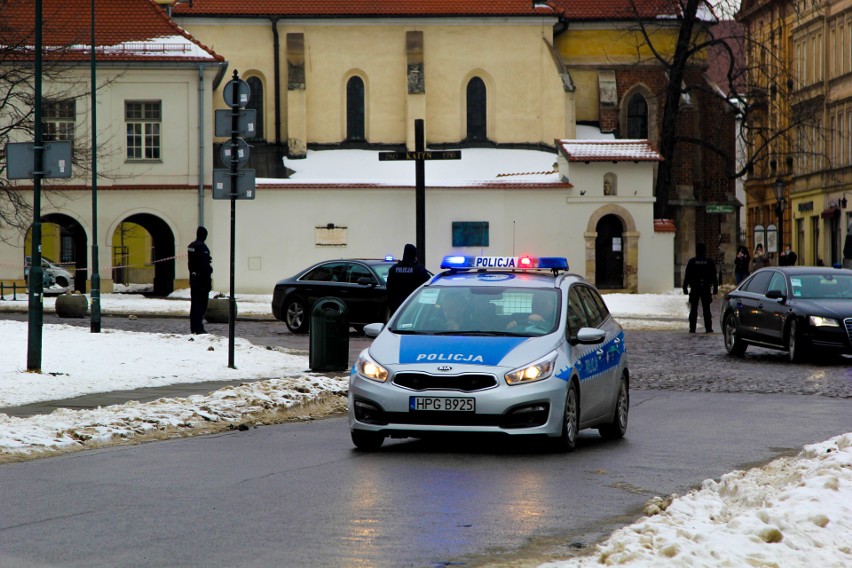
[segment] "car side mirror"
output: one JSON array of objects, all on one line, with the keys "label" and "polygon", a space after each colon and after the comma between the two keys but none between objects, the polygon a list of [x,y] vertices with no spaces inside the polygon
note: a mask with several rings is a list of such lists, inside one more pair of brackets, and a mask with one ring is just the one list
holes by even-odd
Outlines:
[{"label": "car side mirror", "polygon": [[370,323],[372,324],[365,325],[363,329],[365,336],[373,338],[377,337],[384,327],[386,325],[382,323]]},{"label": "car side mirror", "polygon": [[578,332],[572,344],[598,344],[603,342],[606,336],[606,332],[602,329],[587,327],[583,327]]},{"label": "car side mirror", "polygon": [[770,290],[766,293],[766,297],[770,299],[780,300],[782,301],[786,300],[786,295],[781,290],[776,289]]},{"label": "car side mirror", "polygon": [[375,280],[367,276],[364,276],[359,278],[358,277],[357,284],[367,286],[375,286]]}]

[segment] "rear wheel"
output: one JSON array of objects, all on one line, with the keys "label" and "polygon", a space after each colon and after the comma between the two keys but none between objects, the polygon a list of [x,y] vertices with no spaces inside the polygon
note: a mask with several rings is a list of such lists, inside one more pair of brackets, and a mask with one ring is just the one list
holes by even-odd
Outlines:
[{"label": "rear wheel", "polygon": [[598,428],[600,434],[603,438],[611,440],[623,438],[627,430],[629,410],[629,396],[628,385],[626,377],[622,376],[620,383],[619,390],[614,410],[613,421],[610,423]]},{"label": "rear wheel", "polygon": [[361,430],[351,430],[351,436],[353,443],[358,449],[366,451],[373,451],[377,450],[382,446],[385,436],[380,433]]},{"label": "rear wheel", "polygon": [[738,325],[734,313],[728,313],[725,317],[723,325],[723,332],[725,348],[729,354],[740,357],[744,355],[747,346],[745,342],[740,339]]},{"label": "rear wheel", "polygon": [[563,417],[562,431],[557,443],[557,449],[566,452],[570,452],[575,449],[579,427],[579,399],[576,384],[572,382],[567,393]]},{"label": "rear wheel", "polygon": [[289,330],[293,333],[303,333],[307,332],[308,327],[307,310],[304,301],[299,298],[292,298],[286,302],[284,313],[284,321]]},{"label": "rear wheel", "polygon": [[803,341],[802,341],[797,329],[797,321],[794,319],[790,321],[788,328],[787,341],[787,347],[789,359],[791,362],[798,363],[802,362],[805,357]]}]

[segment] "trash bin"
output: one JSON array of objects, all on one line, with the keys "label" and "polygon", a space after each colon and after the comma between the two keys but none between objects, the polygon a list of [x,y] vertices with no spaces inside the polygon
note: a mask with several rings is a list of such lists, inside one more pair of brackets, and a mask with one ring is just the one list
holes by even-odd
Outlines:
[{"label": "trash bin", "polygon": [[309,348],[309,366],[312,371],[344,371],[349,369],[349,331],[348,310],[346,306],[340,299],[333,297],[325,297],[316,301],[311,310]]}]

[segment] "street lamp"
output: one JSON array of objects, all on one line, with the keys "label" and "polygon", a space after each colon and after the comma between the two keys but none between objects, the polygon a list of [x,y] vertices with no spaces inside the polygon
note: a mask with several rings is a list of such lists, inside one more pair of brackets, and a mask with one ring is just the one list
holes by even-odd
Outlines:
[{"label": "street lamp", "polygon": [[778,220],[778,249],[779,255],[784,249],[784,237],[783,226],[784,204],[784,193],[785,185],[783,180],[779,176],[774,183],[773,190],[777,201],[775,210]]}]

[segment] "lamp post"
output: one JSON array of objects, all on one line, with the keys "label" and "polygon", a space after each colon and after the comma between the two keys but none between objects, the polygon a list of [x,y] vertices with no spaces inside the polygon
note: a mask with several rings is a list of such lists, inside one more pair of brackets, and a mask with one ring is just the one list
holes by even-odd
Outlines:
[{"label": "lamp post", "polygon": [[91,278],[91,304],[90,329],[92,333],[101,333],[100,283],[97,221],[98,208],[97,203],[97,128],[96,65],[95,22],[95,0],[91,0],[91,51],[90,55],[91,91],[91,149],[92,171],[91,189],[92,193],[92,264],[93,268]]},{"label": "lamp post", "polygon": [[783,229],[784,201],[785,199],[784,194],[785,184],[781,177],[778,177],[775,182],[773,188],[777,203],[775,209],[778,221],[778,249],[779,255],[784,249],[784,234]]}]

